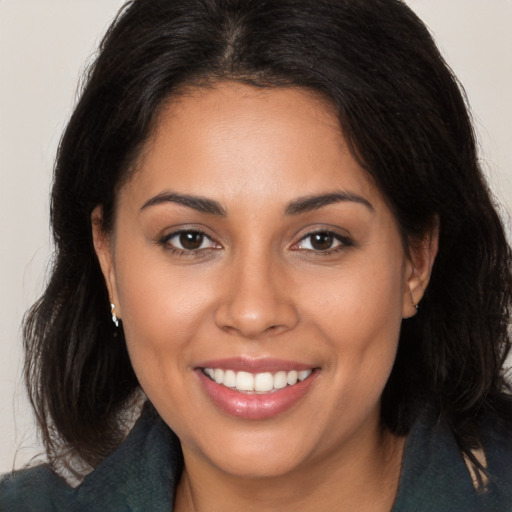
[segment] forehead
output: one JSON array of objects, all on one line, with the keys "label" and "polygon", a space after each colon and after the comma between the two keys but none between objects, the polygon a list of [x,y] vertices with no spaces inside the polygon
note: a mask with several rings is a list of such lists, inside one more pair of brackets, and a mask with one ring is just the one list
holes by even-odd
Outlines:
[{"label": "forehead", "polygon": [[162,108],[151,136],[143,150],[129,188],[138,201],[144,201],[142,195],[155,195],[167,189],[180,193],[200,195],[212,195],[221,202],[234,197],[248,201],[267,201],[273,198],[277,201],[289,201],[307,194],[323,193],[336,189],[348,189],[359,194],[374,195],[378,193],[369,174],[361,168],[353,156],[343,136],[337,114],[328,100],[307,90],[296,88],[259,88],[227,81],[212,88],[197,87],[189,89],[169,102]]}]

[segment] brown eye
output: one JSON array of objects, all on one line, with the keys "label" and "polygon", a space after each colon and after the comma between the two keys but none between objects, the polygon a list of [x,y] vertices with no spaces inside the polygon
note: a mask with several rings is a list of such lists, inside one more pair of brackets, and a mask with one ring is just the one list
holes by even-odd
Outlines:
[{"label": "brown eye", "polygon": [[188,250],[195,250],[199,249],[202,245],[205,237],[203,233],[191,231],[186,232],[182,232],[179,237],[179,242],[183,249]]},{"label": "brown eye", "polygon": [[311,246],[314,250],[323,251],[331,249],[334,241],[334,236],[330,233],[324,232],[322,233],[316,233],[310,236],[310,242]]},{"label": "brown eye", "polygon": [[353,242],[348,238],[331,231],[316,231],[305,236],[296,244],[295,249],[306,251],[313,253],[333,253],[346,247],[352,246]]},{"label": "brown eye", "polygon": [[174,251],[178,251],[181,253],[194,253],[199,254],[201,251],[209,249],[218,249],[221,247],[206,234],[200,231],[194,230],[180,230],[165,236],[159,240],[159,244],[165,248]]}]

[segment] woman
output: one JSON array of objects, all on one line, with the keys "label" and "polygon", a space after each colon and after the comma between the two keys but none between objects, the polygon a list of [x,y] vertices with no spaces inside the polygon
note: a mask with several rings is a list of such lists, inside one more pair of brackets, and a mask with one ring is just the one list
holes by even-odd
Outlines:
[{"label": "woman", "polygon": [[[108,32],[60,146],[52,197],[52,219],[57,251],[51,282],[25,323],[26,379],[51,464],[5,477],[0,485],[0,505],[8,510],[372,510],[510,510],[512,503],[512,445],[509,390],[502,368],[511,343],[507,330],[512,299],[511,254],[476,159],[473,133],[461,93],[424,26],[404,4],[395,0],[334,1],[261,0],[136,0],[126,5]],[[88,474],[74,489],[52,471]],[[147,397],[139,418],[126,438],[131,420]]]}]

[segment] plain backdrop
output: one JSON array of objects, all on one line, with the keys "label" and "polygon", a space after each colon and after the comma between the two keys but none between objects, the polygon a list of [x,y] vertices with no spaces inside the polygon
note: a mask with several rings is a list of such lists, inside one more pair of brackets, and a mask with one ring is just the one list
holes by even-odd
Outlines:
[{"label": "plain backdrop", "polygon": [[[51,251],[51,242],[48,229],[48,202],[53,160],[58,142],[76,99],[79,79],[87,64],[93,57],[99,39],[123,2],[119,0],[0,0],[0,348],[0,473],[22,466],[41,450],[37,442],[33,421],[21,379],[22,362],[20,325],[24,312],[42,292]],[[407,0],[409,4],[429,26],[444,56],[465,87],[472,109],[480,146],[480,157],[497,200],[501,203],[509,237],[512,240],[510,216],[512,209],[512,159],[510,148],[512,141],[512,0]]]}]

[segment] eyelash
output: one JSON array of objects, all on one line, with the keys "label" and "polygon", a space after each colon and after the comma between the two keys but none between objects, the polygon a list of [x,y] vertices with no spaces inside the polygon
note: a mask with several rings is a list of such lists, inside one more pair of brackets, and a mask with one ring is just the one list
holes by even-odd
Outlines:
[{"label": "eyelash", "polygon": [[[175,231],[160,238],[157,243],[166,250],[178,256],[200,256],[222,247],[204,232],[200,230],[190,229],[183,229]],[[324,250],[317,249],[302,249],[308,252],[314,253],[314,255],[331,255],[354,245],[353,241],[347,237],[326,229],[310,232],[301,237],[299,241],[292,246],[292,250],[298,251],[302,250],[298,246],[305,241],[317,235],[322,235],[330,237],[339,244],[333,248],[328,248]],[[183,249],[173,246],[170,241],[175,238],[187,234],[198,235],[202,237],[201,246],[206,240],[212,243],[210,247],[199,248],[195,249]]]},{"label": "eyelash", "polygon": [[[166,250],[178,256],[200,256],[217,249],[221,247],[215,242],[203,231],[195,229],[183,229],[181,230],[175,231],[162,237],[158,241],[158,245],[162,246]],[[179,248],[172,245],[170,240],[187,234],[198,235],[202,237],[201,246],[206,241],[211,242],[212,246],[208,247],[193,249]]]},{"label": "eyelash", "polygon": [[[333,231],[326,229],[320,229],[306,234],[296,243],[292,247],[292,249],[310,238],[310,246],[311,244],[311,239],[316,235],[322,235],[332,237],[332,241],[338,242],[338,245],[332,248],[328,248],[324,250],[316,249],[304,249],[308,252],[314,253],[314,255],[327,256],[332,255],[338,252],[346,249],[354,245],[353,241],[347,237],[339,234]],[[300,250],[299,248],[294,250]]]}]

